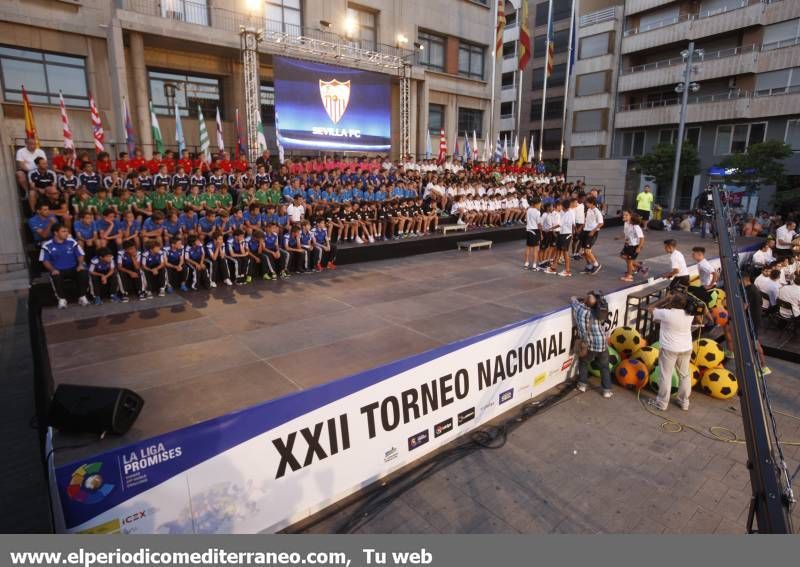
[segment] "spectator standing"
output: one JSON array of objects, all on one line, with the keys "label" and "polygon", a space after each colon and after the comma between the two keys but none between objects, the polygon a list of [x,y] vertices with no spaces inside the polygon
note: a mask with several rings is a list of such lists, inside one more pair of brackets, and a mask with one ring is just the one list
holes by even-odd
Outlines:
[{"label": "spectator standing", "polygon": [[659,338],[661,346],[659,354],[659,365],[661,376],[657,397],[649,402],[650,406],[660,411],[667,411],[672,385],[672,371],[677,371],[679,382],[676,404],[684,411],[688,411],[691,386],[689,367],[692,348],[692,323],[695,317],[686,312],[687,298],[685,293],[669,292],[665,298],[648,306],[654,321],[660,323]]},{"label": "spectator standing", "polygon": [[585,343],[586,349],[585,355],[579,357],[577,389],[581,392],[586,392],[587,386],[589,364],[594,361],[596,366],[600,368],[602,390],[602,394],[605,399],[613,396],[609,365],[608,342],[608,331],[605,323],[608,317],[607,308],[603,308],[604,302],[601,291],[591,291],[582,299],[571,297],[571,304],[579,339]]}]

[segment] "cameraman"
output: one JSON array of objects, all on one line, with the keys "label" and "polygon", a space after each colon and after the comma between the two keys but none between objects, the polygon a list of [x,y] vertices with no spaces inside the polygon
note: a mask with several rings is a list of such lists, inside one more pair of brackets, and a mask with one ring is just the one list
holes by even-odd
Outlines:
[{"label": "cameraman", "polygon": [[688,411],[691,388],[689,365],[693,346],[692,335],[692,325],[695,315],[686,308],[689,303],[686,293],[682,291],[668,291],[664,298],[648,306],[654,321],[660,322],[659,339],[661,346],[658,363],[661,375],[658,396],[647,403],[659,411],[667,411],[669,403],[673,371],[677,370],[679,381],[676,403],[683,411]]},{"label": "cameraman", "polygon": [[603,324],[608,321],[608,307],[601,291],[591,291],[582,299],[571,297],[571,302],[579,340],[585,344],[578,348],[579,360],[578,368],[579,374],[577,388],[580,392],[586,392],[587,386],[589,365],[593,360],[599,368],[601,376],[602,394],[605,399],[613,396],[609,365],[608,342],[608,325]]},{"label": "cameraman", "polygon": [[697,199],[697,208],[700,214],[701,232],[701,238],[705,239],[707,231],[707,227],[710,227],[709,231],[713,238],[716,238],[715,226],[713,221],[714,209],[712,185],[707,185],[703,193],[700,194]]}]

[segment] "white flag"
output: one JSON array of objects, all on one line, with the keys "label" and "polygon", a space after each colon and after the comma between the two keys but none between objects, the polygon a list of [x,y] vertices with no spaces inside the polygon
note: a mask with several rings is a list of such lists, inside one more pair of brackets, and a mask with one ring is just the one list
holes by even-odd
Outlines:
[{"label": "white flag", "polygon": [[473,130],[472,153],[473,151],[472,159],[476,161],[478,160],[479,148],[477,142],[476,132],[477,131]]},{"label": "white flag", "polygon": [[506,134],[503,139],[502,156],[503,159],[508,159],[509,156],[508,151],[508,137]]},{"label": "white flag", "polygon": [[511,160],[515,162],[518,161],[520,148],[519,143],[518,134],[515,133],[515,137],[513,151],[513,160]]},{"label": "white flag", "polygon": [[528,158],[527,163],[532,163],[534,159],[534,151],[533,140],[533,136],[530,137],[527,158]]},{"label": "white flag", "polygon": [[220,152],[224,152],[224,146],[223,133],[222,122],[218,106],[216,109],[216,135],[218,148]]}]

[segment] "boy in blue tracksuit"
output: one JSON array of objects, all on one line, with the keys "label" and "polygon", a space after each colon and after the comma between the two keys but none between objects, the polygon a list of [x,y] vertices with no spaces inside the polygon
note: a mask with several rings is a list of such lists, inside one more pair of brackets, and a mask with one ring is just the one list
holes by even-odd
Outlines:
[{"label": "boy in blue tracksuit", "polygon": [[120,294],[122,294],[122,301],[126,303],[131,295],[136,295],[141,300],[149,299],[145,284],[141,266],[141,256],[135,241],[129,239],[123,242],[122,249],[118,252],[117,263],[117,274]]},{"label": "boy in blue tracksuit", "polygon": [[294,225],[288,233],[284,235],[284,249],[289,253],[288,268],[288,272],[301,274],[306,272],[307,258],[307,251],[301,246],[300,235],[301,231],[299,226]]},{"label": "boy in blue tracksuit", "polygon": [[250,274],[250,258],[248,246],[244,230],[238,229],[233,232],[232,237],[228,239],[226,244],[227,260],[230,266],[228,271],[233,273],[233,280],[238,284],[246,283]]},{"label": "boy in blue tracksuit", "polygon": [[288,277],[287,267],[288,261],[288,253],[281,246],[280,230],[277,223],[273,222],[268,225],[264,240],[264,249],[268,262],[268,269],[273,279],[279,277],[284,278]]},{"label": "boy in blue tracksuit", "polygon": [[212,234],[210,239],[206,244],[206,256],[205,261],[209,268],[209,278],[213,283],[218,279],[228,286],[234,285],[230,278],[229,266],[227,261],[225,241],[225,237],[221,232],[217,231]]},{"label": "boy in blue tracksuit", "polygon": [[180,236],[170,240],[169,247],[165,249],[166,259],[167,278],[169,288],[174,289],[177,287],[182,291],[187,292],[188,288],[186,284],[188,273],[185,263],[184,256],[185,252],[183,240]]},{"label": "boy in blue tracksuit", "polygon": [[192,290],[198,290],[198,281],[207,288],[215,288],[217,284],[210,279],[207,266],[205,263],[205,249],[202,242],[198,236],[192,235],[188,240],[184,255],[185,262],[188,270],[188,277],[187,282],[191,282],[190,286]]},{"label": "boy in blue tracksuit", "polygon": [[330,241],[325,219],[321,218],[317,220],[317,226],[313,229],[314,241],[314,245],[318,252],[316,259],[315,267],[316,271],[321,271],[323,267],[332,270],[336,269],[335,263],[336,255],[336,245]]},{"label": "boy in blue tracksuit", "polygon": [[120,301],[117,294],[118,286],[118,280],[116,276],[116,267],[112,251],[108,247],[98,248],[96,255],[91,261],[89,265],[90,287],[90,291],[96,305],[102,304],[104,296],[114,302]]},{"label": "boy in blue tracksuit", "polygon": [[145,279],[147,286],[147,294],[157,293],[160,298],[165,295],[167,287],[166,256],[162,248],[161,242],[154,240],[146,243],[146,249],[142,256],[142,268],[145,275]]}]

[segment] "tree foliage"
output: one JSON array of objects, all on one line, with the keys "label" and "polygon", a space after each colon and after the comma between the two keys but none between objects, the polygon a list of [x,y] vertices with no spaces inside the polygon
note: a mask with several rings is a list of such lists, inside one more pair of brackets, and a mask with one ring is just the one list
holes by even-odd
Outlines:
[{"label": "tree foliage", "polygon": [[719,164],[725,168],[733,171],[728,177],[733,181],[754,189],[761,185],[771,185],[782,186],[785,181],[785,168],[783,160],[792,155],[791,147],[780,140],[769,140],[764,142],[750,145],[745,152],[728,156]]},{"label": "tree foliage", "polygon": [[[638,170],[642,173],[653,178],[661,190],[668,188],[671,184],[674,170],[674,164],[676,148],[674,144],[660,143],[653,148],[652,152],[639,158],[638,163]],[[697,150],[692,144],[685,142],[682,146],[679,176],[679,186],[681,180],[696,175],[700,172],[700,162]]]}]

